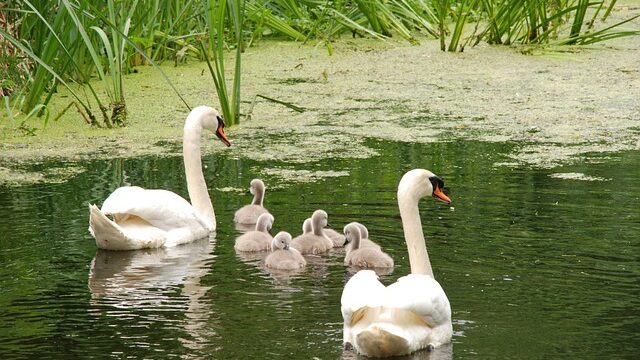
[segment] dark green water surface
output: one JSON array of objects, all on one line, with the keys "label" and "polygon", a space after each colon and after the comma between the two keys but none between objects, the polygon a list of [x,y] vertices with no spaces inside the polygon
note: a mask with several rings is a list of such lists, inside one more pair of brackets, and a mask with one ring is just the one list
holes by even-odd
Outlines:
[{"label": "dark green water surface", "polygon": [[[397,183],[406,169],[425,167],[443,177],[453,208],[429,199],[421,201],[421,215],[436,278],[444,288],[452,305],[454,334],[452,346],[413,358],[495,359],[632,359],[640,357],[640,154],[633,152],[610,155],[553,170],[494,167],[495,162],[504,161],[514,145],[462,142],[421,145],[369,141],[381,155],[365,160],[335,160],[294,165],[299,169],[314,171],[347,171],[350,175],[304,183],[263,176],[268,188],[265,204],[275,216],[274,231],[286,230],[297,236],[303,220],[318,208],[328,211],[330,225],[338,230],[352,220],[368,225],[371,235],[396,261],[394,272],[380,276],[386,284],[408,273],[408,261],[395,196]],[[234,211],[251,200],[249,194],[220,190],[228,187],[245,189],[263,167],[293,166],[276,161],[266,163],[232,159],[226,155],[205,158],[207,180],[214,202],[219,228],[215,238],[169,249],[128,252],[98,251],[88,232],[88,202],[102,203],[111,191],[124,183],[171,190],[187,197],[181,158],[142,158],[84,163],[85,171],[63,184],[42,184],[0,189],[0,359],[144,358],[149,359],[324,359],[355,358],[354,354],[342,351],[341,291],[350,272],[342,265],[343,250],[310,259],[306,270],[296,274],[270,274],[261,265],[261,258],[242,258],[232,249],[237,232],[232,223]],[[608,181],[582,181],[551,178],[553,172],[581,172]]]}]

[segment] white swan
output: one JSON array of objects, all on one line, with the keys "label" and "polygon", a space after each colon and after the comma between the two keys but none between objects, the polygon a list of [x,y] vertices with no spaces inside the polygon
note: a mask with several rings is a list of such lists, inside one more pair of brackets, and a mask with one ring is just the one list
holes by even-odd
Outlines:
[{"label": "white swan", "polygon": [[291,241],[291,235],[287,232],[281,231],[273,238],[272,245],[272,251],[265,259],[265,267],[280,270],[293,270],[302,268],[306,265],[306,261],[299,251],[289,245]]},{"label": "white swan", "polygon": [[237,210],[234,216],[234,222],[238,224],[249,225],[256,224],[258,217],[265,213],[269,213],[267,209],[263,205],[266,188],[262,180],[258,179],[253,179],[250,184],[250,193],[254,195],[254,197],[251,204],[246,205]]},{"label": "white swan", "polygon": [[273,238],[269,232],[274,224],[274,218],[270,213],[265,213],[259,216],[254,230],[243,234],[238,237],[235,242],[234,248],[236,251],[249,252],[254,252],[267,251],[271,249]]},{"label": "white swan", "polygon": [[409,354],[424,348],[430,349],[448,343],[452,336],[451,309],[447,296],[438,282],[434,279],[420,220],[418,202],[422,197],[431,196],[450,204],[450,200],[442,191],[444,182],[428,170],[414,169],[404,175],[398,187],[398,201],[411,268],[411,274],[403,277],[387,287],[380,283],[375,273],[370,270],[359,271],[346,283],[341,300],[341,309],[344,321],[343,340],[345,345],[351,344],[359,354],[374,357],[384,357]]},{"label": "white swan", "polygon": [[131,250],[148,248],[169,247],[193,241],[207,236],[216,229],[216,220],[214,211],[204,178],[201,165],[200,142],[203,128],[214,132],[227,147],[231,145],[224,132],[225,123],[219,113],[211,107],[199,106],[191,111],[185,122],[183,140],[183,155],[187,185],[191,204],[175,193],[165,190],[149,190],[134,186],[126,186],[116,189],[104,202],[101,209],[93,204],[89,205],[90,215],[89,233],[94,237],[99,248],[111,250]]}]

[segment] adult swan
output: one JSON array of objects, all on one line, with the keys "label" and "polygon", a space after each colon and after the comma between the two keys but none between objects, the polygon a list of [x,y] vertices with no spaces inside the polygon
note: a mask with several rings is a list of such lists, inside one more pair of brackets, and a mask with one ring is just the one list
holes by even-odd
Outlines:
[{"label": "adult swan", "polygon": [[442,191],[444,184],[442,180],[428,170],[414,169],[404,175],[398,187],[398,203],[404,231],[405,239],[408,249],[411,273],[386,287],[379,282],[375,272],[368,270],[359,271],[348,282],[343,291],[341,302],[341,308],[344,321],[343,339],[345,345],[351,344],[359,354],[374,357],[385,357],[409,354],[420,349],[432,349],[450,341],[452,336],[451,309],[447,296],[440,285],[434,278],[426,247],[419,214],[418,201],[424,197],[431,196],[450,204],[450,200]]},{"label": "adult swan", "polygon": [[228,146],[231,145],[224,132],[225,123],[219,113],[211,107],[201,106],[192,110],[185,121],[183,140],[183,154],[186,178],[191,204],[175,193],[165,190],[149,190],[134,186],[126,186],[116,189],[104,202],[101,209],[94,205],[89,205],[90,215],[90,223],[89,230],[99,248],[111,250],[132,250],[148,248],[169,247],[193,241],[205,237],[216,228],[216,219],[203,174],[201,163],[200,142],[203,128],[215,133],[220,140]]}]

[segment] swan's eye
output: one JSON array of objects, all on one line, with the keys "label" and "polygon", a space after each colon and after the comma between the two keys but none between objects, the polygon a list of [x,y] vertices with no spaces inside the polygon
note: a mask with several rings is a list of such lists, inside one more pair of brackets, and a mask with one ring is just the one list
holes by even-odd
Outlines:
[{"label": "swan's eye", "polygon": [[225,126],[225,125],[224,121],[223,116],[219,115],[217,117],[218,123],[218,127],[220,127],[224,128]]},{"label": "swan's eye", "polygon": [[438,188],[442,190],[444,187],[444,182],[440,177],[436,176],[432,176],[428,178],[431,183],[432,187],[435,191],[436,188]]},{"label": "swan's eye", "polygon": [[437,199],[449,204],[451,203],[451,199],[443,192],[444,185],[444,181],[440,178],[436,176],[433,176],[429,178],[432,186],[432,196]]}]

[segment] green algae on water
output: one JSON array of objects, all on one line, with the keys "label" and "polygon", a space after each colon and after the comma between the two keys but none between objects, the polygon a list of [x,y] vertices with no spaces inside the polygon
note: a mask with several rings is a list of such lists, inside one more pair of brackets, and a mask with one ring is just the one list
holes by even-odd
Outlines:
[{"label": "green algae on water", "polygon": [[[528,166],[548,168],[584,159],[588,154],[640,149],[637,130],[640,119],[640,72],[625,71],[636,67],[640,59],[640,37],[628,37],[623,41],[613,40],[597,50],[588,50],[562,57],[524,55],[513,49],[482,45],[454,54],[440,52],[437,42],[425,39],[419,47],[391,40],[383,43],[366,39],[343,39],[335,42],[333,56],[313,46],[295,43],[263,41],[248,49],[243,58],[243,97],[252,100],[259,94],[306,108],[302,114],[264,99],[244,103],[243,113],[251,106],[251,120],[227,129],[234,146],[226,150],[217,141],[203,140],[203,156],[222,152],[233,158],[301,164],[332,158],[365,158],[379,155],[364,142],[368,138],[417,143],[468,140],[518,143],[506,161],[496,162],[495,166]],[[87,159],[127,158],[147,155],[180,156],[183,123],[188,111],[156,71],[148,67],[139,67],[138,73],[125,76],[129,110],[129,126],[118,129],[96,129],[88,127],[77,113],[69,111],[45,128],[34,119],[27,125],[38,128],[36,137],[5,135],[0,146],[3,167],[14,169],[19,163],[57,159],[76,161]],[[206,71],[206,64],[191,63],[177,68],[166,66],[164,70],[191,106],[206,104],[216,107],[215,91]],[[50,113],[56,114],[68,105],[70,99],[63,89],[51,102]]]}]

